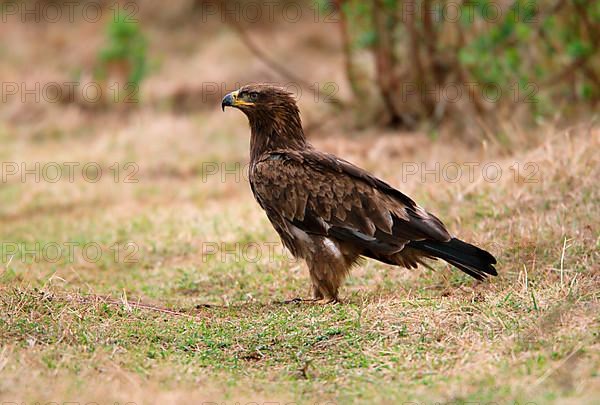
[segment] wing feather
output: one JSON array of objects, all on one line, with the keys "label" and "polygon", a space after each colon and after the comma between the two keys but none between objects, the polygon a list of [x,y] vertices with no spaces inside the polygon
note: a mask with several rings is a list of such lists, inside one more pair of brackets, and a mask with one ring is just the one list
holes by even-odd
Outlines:
[{"label": "wing feather", "polygon": [[409,241],[424,240],[448,241],[451,237],[440,220],[420,207],[406,195],[354,165],[331,155],[310,149],[302,151],[278,151],[267,154],[252,165],[250,179],[254,194],[276,228],[284,228],[285,224],[274,224],[282,220],[308,233],[334,237],[356,247],[362,254],[389,255],[400,251]]}]

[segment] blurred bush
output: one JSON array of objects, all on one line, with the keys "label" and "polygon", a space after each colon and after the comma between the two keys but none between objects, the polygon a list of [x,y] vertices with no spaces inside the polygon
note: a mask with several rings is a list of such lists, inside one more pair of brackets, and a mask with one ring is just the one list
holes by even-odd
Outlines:
[{"label": "blurred bush", "polygon": [[119,91],[110,93],[119,95],[115,101],[117,102],[133,94],[137,96],[140,85],[147,72],[147,42],[136,19],[118,12],[115,17],[109,20],[106,31],[106,42],[104,47],[100,49],[98,56],[98,62],[95,72],[96,79],[104,81],[114,81],[109,86],[119,86]]},{"label": "blurred bush", "polygon": [[[600,61],[598,47],[600,36],[600,2],[596,0],[571,0],[543,1],[525,0],[505,1],[473,0],[454,2],[439,0],[375,0],[368,2],[357,0],[338,0],[331,2],[321,2],[323,7],[335,6],[340,16],[340,29],[346,60],[346,69],[356,105],[364,110],[374,107],[373,99],[379,100],[388,125],[413,127],[424,120],[438,122],[449,116],[454,119],[479,117],[483,119],[509,117],[520,112],[532,121],[552,115],[558,110],[565,114],[583,108],[596,107],[600,98]],[[362,53],[370,55],[376,67],[371,75],[358,62]]]}]

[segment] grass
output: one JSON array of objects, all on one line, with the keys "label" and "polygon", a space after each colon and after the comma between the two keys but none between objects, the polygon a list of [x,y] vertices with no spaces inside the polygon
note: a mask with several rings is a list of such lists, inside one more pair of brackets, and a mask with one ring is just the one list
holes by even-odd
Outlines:
[{"label": "grass", "polygon": [[[516,160],[537,162],[541,176],[536,183],[518,183],[510,176],[497,183],[409,184],[425,204],[468,240],[477,240],[498,255],[500,277],[480,285],[439,263],[436,272],[424,269],[412,272],[368,262],[354,271],[345,288],[344,304],[325,306],[280,304],[283,299],[307,295],[307,274],[302,264],[289,260],[259,208],[254,205],[245,181],[202,180],[202,172],[163,180],[149,158],[139,157],[140,182],[129,184],[104,182],[13,183],[3,190],[4,214],[1,240],[21,244],[11,259],[4,257],[0,301],[0,392],[3,400],[44,401],[72,398],[108,401],[154,402],[161,399],[234,401],[371,402],[423,401],[520,403],[591,402],[597,397],[599,356],[598,277],[598,164],[592,151],[598,144],[598,132],[582,130],[570,138],[558,132],[529,151],[497,161],[506,167]],[[76,243],[73,254],[51,263],[38,245]],[[101,247],[102,258],[86,261],[82,247],[91,242]],[[30,145],[32,155],[43,154],[36,143]],[[432,149],[446,147],[432,140]],[[24,245],[37,254],[23,254]]]}]

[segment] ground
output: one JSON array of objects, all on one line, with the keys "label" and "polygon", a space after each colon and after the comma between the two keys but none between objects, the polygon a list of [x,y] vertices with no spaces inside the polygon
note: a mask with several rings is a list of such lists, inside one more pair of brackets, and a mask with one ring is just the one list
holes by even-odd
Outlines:
[{"label": "ground", "polygon": [[[434,269],[405,270],[367,261],[353,271],[342,292],[342,303],[334,305],[281,304],[282,300],[309,295],[306,265],[292,260],[251,195],[244,169],[248,159],[248,128],[239,111],[219,112],[219,100],[182,114],[153,101],[195,70],[205,68],[204,60],[242,51],[229,33],[223,33],[211,44],[170,56],[144,84],[146,99],[130,111],[88,109],[76,104],[8,103],[0,119],[2,182],[0,189],[0,237],[3,242],[0,275],[0,398],[5,402],[149,403],[175,401],[336,403],[363,402],[478,403],[594,403],[600,396],[599,221],[600,131],[589,120],[570,127],[551,124],[519,131],[528,142],[500,145],[488,141],[468,144],[448,133],[438,138],[383,129],[351,130],[335,121],[326,134],[316,131],[310,137],[317,147],[334,152],[376,173],[438,215],[455,235],[490,250],[498,259],[499,277],[482,284],[440,262]],[[23,70],[20,60],[55,60],[32,45],[6,50],[2,73],[19,77],[52,77],[62,66],[38,64]],[[55,46],[77,46],[50,27],[46,34]],[[304,100],[304,117],[312,118],[318,108]],[[62,175],[55,181],[58,166]]]}]

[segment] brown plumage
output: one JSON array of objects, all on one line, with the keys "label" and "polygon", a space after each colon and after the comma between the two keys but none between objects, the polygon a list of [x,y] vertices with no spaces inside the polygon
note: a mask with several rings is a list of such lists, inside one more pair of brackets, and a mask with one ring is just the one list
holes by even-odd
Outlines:
[{"label": "brown plumage", "polygon": [[248,85],[225,96],[221,105],[236,107],[247,115],[251,127],[250,154],[250,184],[255,197],[285,245],[295,257],[302,258],[307,261],[315,300],[337,301],[339,288],[350,269],[362,257],[372,258],[388,264],[414,268],[425,259],[441,258],[478,280],[483,280],[489,275],[498,275],[493,265],[497,262],[491,254],[475,246],[452,237],[438,218],[423,209],[407,196],[360,168],[333,155],[317,151],[305,139],[298,108],[291,94],[279,88],[265,85]]}]

